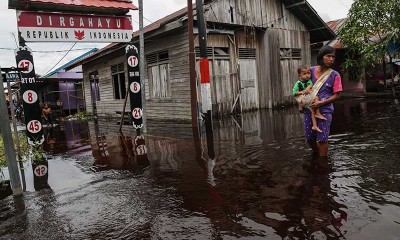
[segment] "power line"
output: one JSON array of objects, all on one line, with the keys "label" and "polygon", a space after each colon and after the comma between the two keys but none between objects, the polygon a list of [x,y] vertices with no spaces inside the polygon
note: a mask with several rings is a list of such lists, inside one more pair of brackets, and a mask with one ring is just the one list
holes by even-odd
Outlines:
[{"label": "power line", "polygon": [[349,5],[348,7],[346,3],[345,5],[342,1],[338,0],[337,0],[339,3],[348,9],[350,9]]},{"label": "power line", "polygon": [[72,46],[68,52],[66,52],[66,53],[54,66],[50,68],[51,69],[47,71],[46,74],[43,75],[46,75],[54,68],[64,59],[76,44],[78,42],[75,42]]},{"label": "power line", "polygon": [[151,23],[152,23],[154,22],[145,17],[143,17],[143,18]]}]

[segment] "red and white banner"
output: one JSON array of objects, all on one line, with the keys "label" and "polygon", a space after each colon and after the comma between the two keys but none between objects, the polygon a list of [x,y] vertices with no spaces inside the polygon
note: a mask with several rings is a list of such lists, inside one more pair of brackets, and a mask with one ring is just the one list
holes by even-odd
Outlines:
[{"label": "red and white banner", "polygon": [[25,41],[30,42],[129,42],[132,37],[132,25],[130,16],[119,16],[121,17],[111,16],[81,15],[69,14],[47,13],[17,11],[18,29]]}]

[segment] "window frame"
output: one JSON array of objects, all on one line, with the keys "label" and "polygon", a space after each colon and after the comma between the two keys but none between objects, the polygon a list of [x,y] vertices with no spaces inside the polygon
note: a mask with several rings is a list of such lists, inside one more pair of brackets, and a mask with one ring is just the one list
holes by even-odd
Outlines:
[{"label": "window frame", "polygon": [[[111,77],[113,89],[113,96],[114,100],[120,100],[125,99],[126,91],[126,83],[125,68],[124,63],[120,63],[111,66]],[[117,80],[118,86],[118,95],[120,96],[117,96],[116,87],[115,80]],[[116,77],[117,79],[114,78]],[[122,86],[123,84],[123,88]]]},{"label": "window frame", "polygon": [[[169,50],[161,50],[152,53],[146,54],[147,71],[149,90],[149,99],[171,99],[171,94],[170,71],[170,67]],[[155,66],[157,70],[160,88],[158,95],[155,95],[154,90],[154,78],[152,70]],[[162,74],[162,68],[166,66],[166,84],[161,84]],[[160,95],[165,91],[165,96]],[[165,88],[161,89],[161,86],[165,86]]]}]

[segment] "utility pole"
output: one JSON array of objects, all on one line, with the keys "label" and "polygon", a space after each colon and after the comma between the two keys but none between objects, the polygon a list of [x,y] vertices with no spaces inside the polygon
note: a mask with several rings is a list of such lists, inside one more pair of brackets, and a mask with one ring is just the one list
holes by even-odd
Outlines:
[{"label": "utility pole", "polygon": [[[21,153],[20,146],[19,137],[17,129],[17,124],[15,116],[14,105],[11,106],[11,103],[14,104],[12,99],[12,95],[11,95],[11,99],[10,106],[12,120],[13,126],[13,130],[15,135],[16,147],[17,145],[18,161],[20,162],[22,154]],[[13,93],[12,92],[10,81],[7,81],[7,87],[9,95]],[[9,98],[10,100],[10,97]]]},{"label": "utility pole", "polygon": [[197,93],[196,74],[195,63],[196,65],[195,52],[194,42],[193,29],[193,5],[192,0],[187,0],[188,8],[188,28],[189,50],[189,57],[190,77],[190,81],[191,103],[192,126],[194,128],[198,128],[198,120],[197,99]]},{"label": "utility pole", "polygon": [[0,86],[2,87],[0,93],[0,127],[3,139],[5,154],[10,177],[11,186],[14,196],[18,196],[22,195],[22,190],[18,167],[16,159],[15,151],[11,131],[11,129],[8,117],[8,113],[6,105],[6,101],[3,84],[3,79],[1,73],[1,66],[0,68]]},{"label": "utility pole", "polygon": [[207,43],[206,28],[204,19],[203,8],[203,0],[196,0],[197,21],[198,29],[199,42],[200,52],[200,70],[201,82],[202,104],[202,111],[204,115],[205,113],[205,118],[206,132],[212,134],[212,109],[211,94],[210,83],[209,62],[207,56]]},{"label": "utility pole", "polygon": [[215,156],[213,140],[212,112],[212,108],[211,93],[210,84],[209,63],[207,53],[207,43],[206,28],[203,11],[203,5],[202,0],[196,0],[197,21],[199,38],[200,56],[200,71],[201,81],[202,103],[202,111],[205,115],[205,120],[206,134],[208,154],[208,163],[215,163]]},{"label": "utility pole", "polygon": [[145,82],[144,75],[145,77],[144,59],[145,61],[144,54],[144,31],[143,20],[144,16],[143,13],[143,0],[138,0],[139,10],[139,62],[139,68],[141,87],[142,104],[142,108],[143,116],[142,115],[143,123],[143,133],[147,133],[147,128],[146,109],[146,99]]}]

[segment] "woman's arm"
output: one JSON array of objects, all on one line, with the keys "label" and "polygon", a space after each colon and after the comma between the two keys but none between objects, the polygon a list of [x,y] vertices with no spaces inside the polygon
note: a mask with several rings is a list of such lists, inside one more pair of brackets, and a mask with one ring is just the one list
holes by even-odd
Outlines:
[{"label": "woman's arm", "polygon": [[334,93],[330,98],[329,98],[322,101],[316,101],[311,104],[310,107],[315,110],[323,106],[331,103],[338,99],[339,99],[340,95],[339,96],[339,92]]}]

